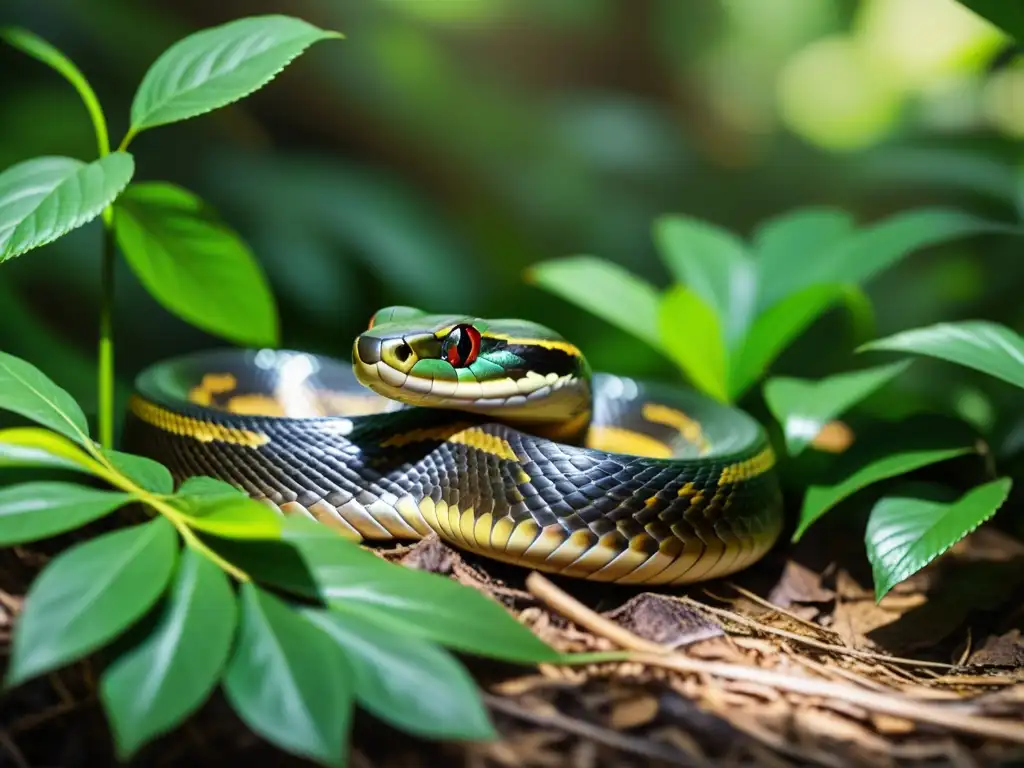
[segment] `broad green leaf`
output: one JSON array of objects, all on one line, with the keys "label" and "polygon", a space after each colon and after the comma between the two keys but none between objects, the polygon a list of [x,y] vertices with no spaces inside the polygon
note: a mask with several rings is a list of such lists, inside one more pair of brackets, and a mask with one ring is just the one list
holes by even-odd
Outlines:
[{"label": "broad green leaf", "polygon": [[187,547],[179,561],[175,578],[154,625],[137,643],[123,652],[105,670],[100,683],[100,695],[112,727],[120,759],[126,760],[149,740],[174,728],[203,703],[217,685],[228,657],[237,621],[235,597],[225,573],[204,556]]},{"label": "broad green leaf", "polygon": [[120,472],[142,488],[152,493],[163,494],[170,494],[174,488],[174,482],[170,472],[163,464],[142,456],[108,449],[104,449],[103,454],[112,465]]},{"label": "broad green leaf", "polygon": [[9,546],[42,539],[77,528],[112,512],[132,500],[131,494],[98,490],[77,484],[57,482],[29,482],[0,488],[0,546]]},{"label": "broad green leaf", "polygon": [[1017,0],[960,0],[961,3],[969,8],[975,13],[997,26],[1012,37],[1019,43],[1024,43],[1024,4]]},{"label": "broad green leaf", "polygon": [[[894,446],[889,453],[883,453],[870,459],[849,473],[843,480],[831,485],[812,485],[806,491],[801,510],[797,529],[793,537],[794,542],[798,541],[810,526],[841,501],[872,484],[971,452],[972,447],[943,445],[935,448],[920,447],[903,450]],[[894,431],[901,427],[893,424]],[[894,445],[899,441],[894,438]]]},{"label": "broad green leaf", "polygon": [[923,499],[898,496],[883,498],[873,508],[869,518],[865,538],[868,556],[873,568],[876,596],[878,601],[897,584],[922,568],[992,516],[1006,500],[1012,485],[1011,478],[1001,478],[971,490],[952,503],[944,503]]},{"label": "broad green leaf", "polygon": [[241,586],[241,610],[237,641],[224,676],[224,690],[234,709],[253,730],[278,746],[292,753],[337,766],[342,764],[352,705],[352,681],[338,648],[324,632],[309,622],[293,607],[250,583]]},{"label": "broad green leaf", "polygon": [[36,427],[20,427],[0,430],[0,467],[42,467],[64,469],[85,472],[102,476],[106,474],[105,468],[75,444],[63,436],[52,431]]},{"label": "broad green leaf", "polygon": [[275,302],[260,265],[244,241],[216,217],[200,199],[184,189],[162,181],[131,185],[115,205],[114,227],[118,245],[135,274],[150,293],[169,311],[186,321],[210,333],[244,345],[257,346],[275,346],[278,342],[278,322]]},{"label": "broad green leaf", "polygon": [[147,71],[132,102],[130,136],[142,130],[200,115],[242,99],[271,81],[281,70],[310,46],[321,40],[343,37],[338,33],[320,29],[302,20],[281,15],[267,15],[240,19],[192,34],[168,48]]},{"label": "broad green leaf", "polygon": [[957,323],[943,323],[906,331],[863,345],[859,351],[874,350],[896,351],[932,357],[955,363],[987,374],[1020,387],[1024,388],[1024,338],[1003,325],[985,321],[965,321]]},{"label": "broad green leaf", "polygon": [[526,279],[647,343],[656,350],[662,349],[658,327],[659,294],[653,286],[614,263],[592,256],[575,256],[543,262],[527,270]]},{"label": "broad green leaf", "polygon": [[357,701],[377,717],[404,731],[428,738],[481,740],[494,738],[496,734],[481,701],[475,681],[450,654],[428,641],[402,633],[359,616],[320,609],[305,609],[304,616],[320,628],[342,648],[351,672]]},{"label": "broad green leaf", "polygon": [[217,551],[252,575],[257,580],[306,598],[321,599],[344,611],[356,611],[407,634],[419,636],[468,653],[512,661],[528,663],[558,660],[559,654],[536,637],[499,604],[472,589],[435,574],[410,569],[384,561],[321,524],[291,516],[283,521],[283,542],[207,540]]},{"label": "broad green leaf", "polygon": [[764,387],[764,396],[769,409],[783,427],[788,453],[796,456],[818,435],[825,424],[841,415],[903,372],[910,363],[899,363],[840,374],[815,381],[779,377],[768,381]]},{"label": "broad green leaf", "polygon": [[825,208],[808,208],[794,211],[766,221],[754,234],[754,250],[756,257],[758,280],[758,307],[763,311],[801,288],[801,271],[809,264],[854,232],[854,221],[850,214],[842,210]]},{"label": "broad green leaf", "polygon": [[730,397],[727,389],[728,361],[727,352],[720,325],[714,311],[692,290],[679,284],[670,288],[662,298],[659,310],[659,326],[662,348],[697,388],[722,402],[727,402]]},{"label": "broad green leaf", "polygon": [[208,477],[194,477],[185,481],[175,496],[175,503],[188,517],[188,524],[195,529],[217,536],[239,539],[276,539],[281,537],[283,516],[227,483]]},{"label": "broad green leaf", "polygon": [[705,304],[713,309],[723,330],[726,341],[730,348],[738,344],[752,321],[755,305],[757,285],[754,264],[743,241],[731,233],[702,221],[682,216],[670,216],[659,219],[655,226],[655,237],[662,259],[678,284],[684,285],[700,297]]},{"label": "broad green leaf", "polygon": [[819,317],[834,304],[844,299],[850,304],[860,306],[857,289],[839,285],[812,285],[786,297],[758,316],[751,328],[730,369],[730,392],[736,400],[756,383],[776,358]]},{"label": "broad green leaf", "polygon": [[95,129],[100,157],[109,153],[109,139],[105,120],[102,109],[94,92],[81,71],[60,51],[45,40],[29,31],[21,28],[0,28],[0,37],[19,50],[35,58],[59,73],[73,85],[83,102],[89,114]]},{"label": "broad green leaf", "polygon": [[41,157],[19,163],[0,174],[0,262],[51,242],[97,217],[127,185],[134,171],[134,163],[131,154],[116,152],[88,164],[67,157]]},{"label": "broad green leaf", "polygon": [[87,421],[80,407],[70,395],[54,383],[34,365],[0,351],[0,409],[11,411],[60,433],[84,446],[90,442]]},{"label": "broad green leaf", "polygon": [[69,663],[99,648],[120,634],[143,615],[163,593],[172,574],[177,553],[177,536],[171,523],[161,517],[147,523],[109,533],[73,546],[51,561],[30,587],[23,609],[14,630],[10,663],[7,674],[7,685],[11,686]]}]

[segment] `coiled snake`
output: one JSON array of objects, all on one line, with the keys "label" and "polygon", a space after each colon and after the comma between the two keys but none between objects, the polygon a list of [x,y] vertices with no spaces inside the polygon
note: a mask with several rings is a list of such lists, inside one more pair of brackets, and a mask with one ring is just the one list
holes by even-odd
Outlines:
[{"label": "coiled snake", "polygon": [[434,533],[461,549],[529,568],[592,580],[650,584],[679,584],[723,576],[751,565],[772,546],[782,526],[782,506],[771,447],[760,425],[748,415],[686,390],[591,371],[580,350],[557,334],[531,322],[428,314],[409,307],[390,307],[379,311],[353,345],[352,364],[305,353],[269,350],[217,350],[160,362],[139,375],[125,428],[125,447],[163,462],[177,479],[206,474],[229,482],[287,514],[304,514],[360,540],[415,539]]}]

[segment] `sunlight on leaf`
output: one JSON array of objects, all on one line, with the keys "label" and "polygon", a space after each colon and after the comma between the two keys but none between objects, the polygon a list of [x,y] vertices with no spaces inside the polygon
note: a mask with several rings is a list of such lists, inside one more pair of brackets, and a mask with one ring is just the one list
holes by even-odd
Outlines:
[{"label": "sunlight on leaf", "polygon": [[105,472],[103,467],[74,443],[57,433],[37,427],[21,427],[0,430],[0,467],[45,467],[100,474]]},{"label": "sunlight on leaf", "polygon": [[944,323],[906,331],[865,344],[857,351],[895,351],[927,356],[955,363],[979,371],[1017,386],[1024,388],[1024,338],[1010,329],[997,323],[982,321],[966,321],[958,323]]},{"label": "sunlight on leaf", "polygon": [[909,361],[840,374],[815,381],[781,377],[769,380],[764,387],[764,396],[769,409],[783,427],[788,452],[793,456],[797,455],[818,435],[825,424],[836,418],[902,373],[908,367]]},{"label": "sunlight on leaf", "polygon": [[726,384],[728,359],[719,321],[714,311],[695,293],[684,286],[676,285],[669,289],[662,299],[659,311],[659,327],[663,347],[668,355],[696,387],[721,402],[726,402],[730,399]]},{"label": "sunlight on leaf", "polygon": [[173,571],[177,550],[177,536],[171,523],[161,517],[147,523],[109,533],[73,546],[53,559],[31,585],[14,631],[11,655],[6,684],[12,686],[76,660],[109,642],[142,616],[162,594]]},{"label": "sunlight on leaf", "polygon": [[226,482],[208,477],[191,477],[182,484],[174,498],[174,504],[188,516],[187,521],[191,527],[209,534],[237,539],[277,539],[281,537],[283,516]]},{"label": "sunlight on leaf", "polygon": [[279,340],[277,311],[274,299],[261,267],[246,243],[216,217],[200,199],[185,189],[163,182],[131,185],[116,203],[114,221],[117,243],[135,274],[150,293],[169,311],[186,321],[212,334],[243,344],[254,346],[276,346]]},{"label": "sunlight on leaf", "polygon": [[224,689],[232,706],[247,725],[276,745],[294,754],[314,759],[332,766],[340,766],[343,762],[353,700],[351,676],[335,643],[321,630],[303,618],[295,608],[249,582],[240,587],[241,610],[237,641],[224,675]]},{"label": "sunlight on leaf", "polygon": [[85,416],[78,404],[66,391],[59,387],[37,368],[30,363],[0,351],[0,409],[11,411],[60,433],[82,445],[89,444],[88,426]]},{"label": "sunlight on leaf", "polygon": [[133,498],[130,494],[92,489],[86,486],[59,482],[29,482],[0,488],[0,546],[10,546],[45,538],[77,528],[106,515],[129,502]]},{"label": "sunlight on leaf", "polygon": [[322,30],[302,20],[281,15],[267,15],[244,18],[192,34],[169,47],[147,71],[135,95],[131,109],[131,135],[145,129],[198,116],[241,99],[268,83],[288,64],[314,43],[326,39],[343,37],[339,33]]},{"label": "sunlight on leaf", "polygon": [[41,157],[22,162],[0,173],[0,262],[51,242],[97,217],[127,185],[134,172],[134,164],[131,154],[116,152],[88,164],[67,157]]},{"label": "sunlight on leaf", "polygon": [[344,652],[353,676],[355,695],[359,703],[374,715],[400,729],[421,736],[442,739],[486,740],[496,736],[473,679],[451,655],[435,645],[418,637],[412,637],[359,616],[347,616],[338,612],[308,608],[302,614],[334,640]]},{"label": "sunlight on leaf", "polygon": [[100,682],[100,696],[114,732],[119,757],[124,760],[130,757],[147,741],[174,728],[203,703],[216,686],[228,657],[237,619],[235,597],[226,574],[205,557],[186,547],[180,560],[174,581],[154,625],[131,647],[122,652],[105,670]]},{"label": "sunlight on leaf", "polygon": [[999,0],[958,0],[963,4],[979,15],[991,22],[1013,37],[1020,43],[1024,43],[1024,4]]},{"label": "sunlight on leaf", "polygon": [[865,539],[869,559],[873,568],[876,596],[878,601],[897,584],[922,568],[995,514],[1005,501],[1012,486],[1011,478],[1002,478],[970,490],[953,503],[944,503],[923,499],[898,496],[883,498],[873,508],[868,522]]},{"label": "sunlight on leaf", "polygon": [[153,493],[168,494],[173,491],[174,483],[171,473],[165,466],[151,459],[145,457],[108,449],[104,449],[103,454],[117,470],[141,487]]}]

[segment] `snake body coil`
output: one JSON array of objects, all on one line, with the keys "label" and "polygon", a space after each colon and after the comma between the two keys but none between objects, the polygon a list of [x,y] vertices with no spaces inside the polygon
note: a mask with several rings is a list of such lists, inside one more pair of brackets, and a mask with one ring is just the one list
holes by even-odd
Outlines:
[{"label": "snake body coil", "polygon": [[782,526],[782,510],[773,453],[761,427],[751,417],[692,392],[590,371],[578,349],[546,328],[527,322],[426,314],[407,307],[382,309],[353,345],[353,364],[298,352],[225,350],[200,353],[159,363],[140,374],[126,424],[125,447],[163,462],[177,479],[207,474],[229,482],[287,514],[304,514],[360,540],[417,539],[434,532],[453,545],[497,560],[569,576],[622,583],[677,584],[719,577],[753,564],[772,546]]}]

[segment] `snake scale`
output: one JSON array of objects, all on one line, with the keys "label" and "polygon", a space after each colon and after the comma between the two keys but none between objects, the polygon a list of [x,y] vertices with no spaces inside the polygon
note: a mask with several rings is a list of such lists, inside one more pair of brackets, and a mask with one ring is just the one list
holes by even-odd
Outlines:
[{"label": "snake scale", "polygon": [[782,525],[782,504],[771,447],[761,426],[752,417],[689,390],[591,371],[580,349],[549,329],[526,321],[429,314],[407,306],[381,309],[354,342],[351,365],[333,358],[283,350],[212,350],[161,361],[139,374],[125,427],[125,448],[165,463],[178,482],[193,475],[209,475],[231,483],[283,513],[309,516],[358,540],[420,539],[433,532],[456,547],[516,565],[589,580],[650,585],[680,584],[723,576],[753,564],[774,544]]}]

